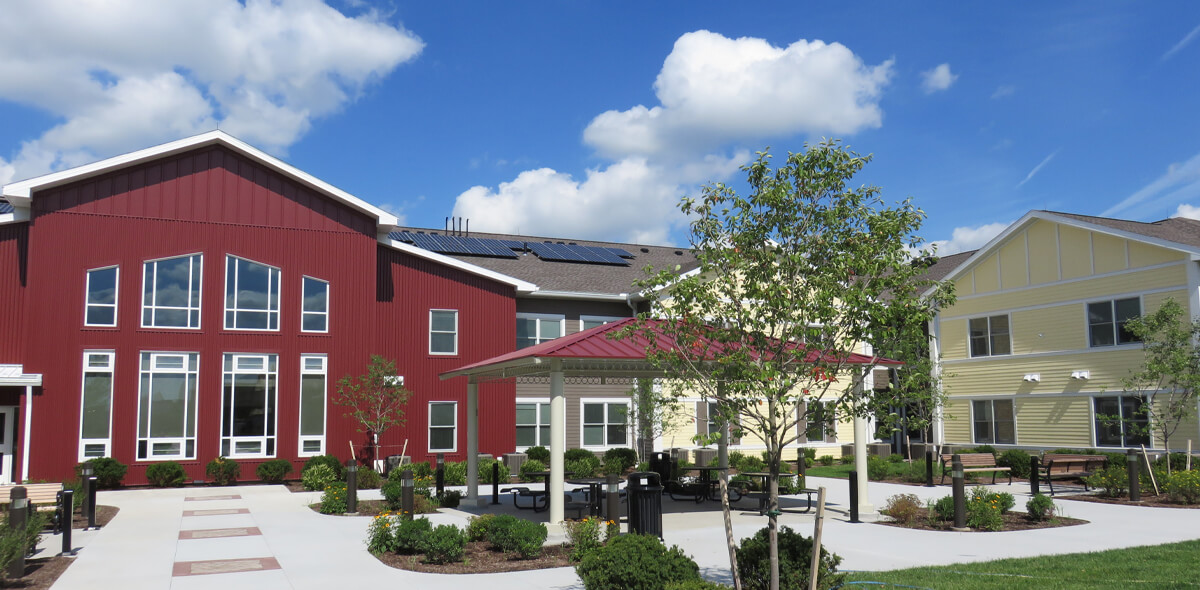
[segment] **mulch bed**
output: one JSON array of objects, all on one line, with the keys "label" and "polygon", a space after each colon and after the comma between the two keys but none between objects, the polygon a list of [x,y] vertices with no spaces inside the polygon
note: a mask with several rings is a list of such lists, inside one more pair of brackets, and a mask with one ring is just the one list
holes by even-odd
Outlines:
[{"label": "mulch bed", "polygon": [[388,553],[376,556],[383,563],[394,568],[420,572],[446,574],[470,574],[520,571],[572,566],[569,560],[570,548],[562,546],[545,546],[541,556],[531,559],[521,559],[516,555],[490,550],[487,542],[467,542],[463,562],[442,565],[423,563],[424,557],[420,555],[403,555]]},{"label": "mulch bed", "polygon": [[[1025,513],[1009,512],[1001,516],[1003,523],[1003,528],[997,532],[1030,530],[1052,528],[1085,524],[1090,521],[1063,517],[1055,517],[1047,521],[1031,521]],[[937,521],[931,524],[927,518],[928,510],[919,508],[918,518],[911,526],[904,526],[894,521],[880,521],[876,524],[919,530],[944,531],[950,531],[954,523]],[[973,529],[969,532],[993,532]]]},{"label": "mulch bed", "polygon": [[1115,498],[1096,495],[1082,495],[1056,496],[1055,499],[1069,500],[1098,503],[1132,506],[1186,509],[1200,509],[1200,504],[1191,505],[1172,500],[1165,494],[1156,495],[1143,492],[1139,502],[1130,502],[1127,495]]}]

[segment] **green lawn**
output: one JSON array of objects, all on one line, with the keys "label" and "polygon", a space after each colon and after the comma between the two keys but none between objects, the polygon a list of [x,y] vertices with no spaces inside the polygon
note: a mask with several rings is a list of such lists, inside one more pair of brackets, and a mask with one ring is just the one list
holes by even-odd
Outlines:
[{"label": "green lawn", "polygon": [[978,563],[877,572],[851,572],[844,588],[904,588],[965,590],[1026,588],[1049,589],[1139,589],[1200,588],[1200,540],[1180,543],[1101,552],[1002,560]]},{"label": "green lawn", "polygon": [[816,477],[841,478],[846,480],[849,476],[849,472],[853,470],[854,464],[849,464],[843,465],[837,464],[830,466],[823,466],[818,464],[806,469],[806,475]]}]

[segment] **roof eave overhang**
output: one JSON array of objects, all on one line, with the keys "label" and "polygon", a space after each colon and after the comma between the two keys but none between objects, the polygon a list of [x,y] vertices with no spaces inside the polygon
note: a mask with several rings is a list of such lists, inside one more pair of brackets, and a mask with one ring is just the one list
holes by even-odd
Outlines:
[{"label": "roof eave overhang", "polygon": [[564,291],[538,290],[529,293],[525,296],[532,298],[562,299],[573,300],[581,300],[615,302],[627,302],[629,295],[628,293],[602,293],[586,292]]},{"label": "roof eave overhang", "polygon": [[455,258],[430,251],[402,242],[381,236],[379,242],[384,245],[413,256],[421,258],[495,281],[512,286],[519,295],[527,295],[539,290],[537,285],[485,268],[471,264]]}]

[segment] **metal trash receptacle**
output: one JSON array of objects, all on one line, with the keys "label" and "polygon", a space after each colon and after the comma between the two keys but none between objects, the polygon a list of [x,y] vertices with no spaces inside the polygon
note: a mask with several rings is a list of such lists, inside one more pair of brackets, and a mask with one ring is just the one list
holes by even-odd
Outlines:
[{"label": "metal trash receptacle", "polygon": [[652,472],[634,472],[627,477],[628,511],[629,532],[633,533],[654,535],[662,539],[662,495],[663,491],[660,474]]},{"label": "metal trash receptacle", "polygon": [[658,473],[660,477],[660,483],[672,480],[672,457],[670,453],[662,452],[655,452],[650,455],[649,465],[650,471]]}]

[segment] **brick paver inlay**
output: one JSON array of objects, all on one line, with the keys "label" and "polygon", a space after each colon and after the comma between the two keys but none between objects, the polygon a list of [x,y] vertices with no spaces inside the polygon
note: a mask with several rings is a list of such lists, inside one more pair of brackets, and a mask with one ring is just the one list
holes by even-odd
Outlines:
[{"label": "brick paver inlay", "polygon": [[249,510],[245,508],[240,508],[232,509],[217,509],[195,510],[187,510],[183,511],[183,517],[196,516],[211,516],[224,515],[245,514],[249,514]]},{"label": "brick paver inlay", "polygon": [[241,499],[242,497],[237,494],[232,494],[228,495],[218,495],[196,496],[189,496],[184,498],[185,501],[199,501],[222,500],[228,500]]},{"label": "brick paver inlay", "polygon": [[173,570],[173,576],[182,576],[233,573],[281,569],[277,560],[271,556],[264,558],[255,558],[175,562]]},{"label": "brick paver inlay", "polygon": [[241,527],[237,528],[204,529],[194,530],[181,530],[179,536],[179,540],[217,538],[228,537],[257,536],[262,534],[260,530],[256,527]]}]

